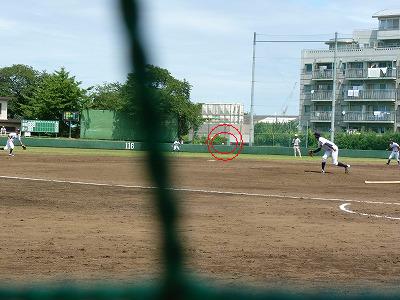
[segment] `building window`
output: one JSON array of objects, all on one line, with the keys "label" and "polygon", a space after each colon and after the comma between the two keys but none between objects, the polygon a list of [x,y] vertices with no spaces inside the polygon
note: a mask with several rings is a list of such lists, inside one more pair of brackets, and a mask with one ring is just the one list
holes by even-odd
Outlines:
[{"label": "building window", "polygon": [[349,68],[356,69],[363,69],[363,62],[350,62],[349,64]]},{"label": "building window", "polygon": [[383,68],[388,67],[391,65],[387,62],[379,62],[378,65],[379,68]]},{"label": "building window", "polygon": [[329,112],[332,111],[331,106],[327,105],[316,105],[315,107],[315,111]]},{"label": "building window", "polygon": [[379,23],[379,30],[398,30],[399,28],[399,19],[397,18],[395,19],[381,19]]},{"label": "building window", "polygon": [[311,73],[312,71],[312,64],[305,64],[305,72],[307,73]]},{"label": "building window", "polygon": [[333,85],[329,84],[322,84],[318,85],[318,90],[323,91],[329,91],[333,90]]},{"label": "building window", "polygon": [[309,105],[305,105],[304,108],[304,113],[309,113],[310,111],[310,106]]}]

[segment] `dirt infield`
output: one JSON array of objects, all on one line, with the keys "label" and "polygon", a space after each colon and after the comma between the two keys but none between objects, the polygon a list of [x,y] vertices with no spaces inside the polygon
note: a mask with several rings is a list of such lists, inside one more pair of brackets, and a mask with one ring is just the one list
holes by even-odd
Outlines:
[{"label": "dirt infield", "polygon": [[[328,165],[326,174],[319,174],[320,161],[317,157],[313,161],[291,160],[237,160],[227,163],[200,158],[170,158],[174,187],[189,189],[178,192],[181,214],[180,229],[187,257],[186,264],[189,270],[218,282],[235,285],[243,283],[266,287],[287,284],[310,287],[338,287],[349,289],[364,286],[387,289],[399,283],[400,267],[399,225],[400,211],[400,185],[365,185],[364,180],[399,180],[400,168],[376,163],[354,163],[348,176],[342,169]],[[1,177],[0,216],[1,235],[0,256],[0,281],[19,281],[23,282],[106,279],[117,280],[155,278],[160,271],[158,225],[152,202],[151,184],[146,174],[144,158],[17,155],[13,159],[1,155],[2,175],[16,178]],[[134,188],[121,185],[136,185]]]}]

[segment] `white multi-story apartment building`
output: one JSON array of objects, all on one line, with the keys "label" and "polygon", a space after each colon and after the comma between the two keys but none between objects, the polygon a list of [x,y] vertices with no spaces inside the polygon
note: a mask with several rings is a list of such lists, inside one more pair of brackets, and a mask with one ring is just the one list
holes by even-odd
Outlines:
[{"label": "white multi-story apartment building", "polygon": [[[300,125],[303,130],[307,128],[324,132],[331,129],[333,91],[335,90],[335,132],[342,131],[353,131],[372,130],[378,132],[393,131],[399,131],[400,125],[400,115],[398,107],[400,102],[400,20],[400,10],[383,10],[371,16],[378,19],[379,28],[371,30],[354,30],[352,38],[346,39],[340,38],[326,42],[330,49],[323,50],[303,50],[301,62],[302,67],[300,85]],[[333,74],[334,56],[336,51],[336,74]],[[333,88],[334,81],[337,88]]]}]

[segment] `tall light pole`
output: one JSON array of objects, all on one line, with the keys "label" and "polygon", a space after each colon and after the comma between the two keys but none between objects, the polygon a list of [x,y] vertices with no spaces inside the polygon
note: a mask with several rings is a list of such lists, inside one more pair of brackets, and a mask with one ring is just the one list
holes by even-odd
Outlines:
[{"label": "tall light pole", "polygon": [[[326,42],[326,40],[260,40],[256,40],[257,35],[254,31],[253,38],[253,47],[252,68],[251,93],[250,115],[250,119],[249,140],[249,146],[252,146],[252,144],[254,140],[254,123],[253,119],[254,109],[254,90],[255,78],[254,80],[255,74],[255,53],[256,43],[311,43],[317,43]],[[335,49],[336,47],[336,41],[335,43]],[[336,55],[336,49],[335,51],[335,57]]]},{"label": "tall light pole", "polygon": [[254,80],[255,74],[255,58],[256,38],[256,32],[254,32],[253,37],[253,48],[252,67],[252,71],[251,90],[251,95],[250,114],[250,120],[249,139],[249,146],[252,146],[254,139],[254,124],[253,120],[254,108],[254,90],[255,78]]},{"label": "tall light pole", "polygon": [[309,133],[309,121],[307,121],[306,126],[306,140],[305,145],[306,149],[308,149],[308,145]]},{"label": "tall light pole", "polygon": [[333,67],[333,83],[332,98],[332,102],[331,121],[331,141],[334,142],[335,130],[335,110],[336,90],[336,66],[337,46],[337,37],[338,33],[336,32],[335,31],[334,48]]}]

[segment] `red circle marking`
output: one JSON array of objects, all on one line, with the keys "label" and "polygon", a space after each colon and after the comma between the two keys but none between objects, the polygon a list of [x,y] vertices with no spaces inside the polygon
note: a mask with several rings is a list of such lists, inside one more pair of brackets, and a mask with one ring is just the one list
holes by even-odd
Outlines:
[{"label": "red circle marking", "polygon": [[[211,147],[216,153],[223,154],[230,154],[235,152],[238,147],[238,140],[236,136],[232,133],[224,131],[222,131],[217,133],[211,138],[210,143],[211,141]],[[228,152],[223,152],[219,151],[215,148],[213,144],[213,140],[219,135],[221,135],[222,134],[228,134],[234,137],[236,141],[236,143],[234,149]]]},{"label": "red circle marking", "polygon": [[[243,148],[243,138],[241,133],[236,127],[231,124],[227,124],[226,123],[222,124],[219,124],[212,128],[208,135],[207,140],[208,150],[209,152],[216,160],[227,161],[233,160],[235,158],[240,154]],[[221,134],[228,134],[234,136],[236,140],[236,144],[234,149],[232,151],[228,152],[223,152],[219,151],[214,147],[213,142],[216,136],[220,135]],[[240,138],[240,142],[239,144],[239,140],[236,135],[230,132],[224,131],[219,132],[215,134],[214,134],[212,138],[210,138],[214,130],[215,130],[220,127],[232,127],[238,134]],[[219,157],[214,153],[212,152],[214,151],[219,154],[234,154],[234,153],[238,148],[238,151],[234,156],[226,158]]]}]

